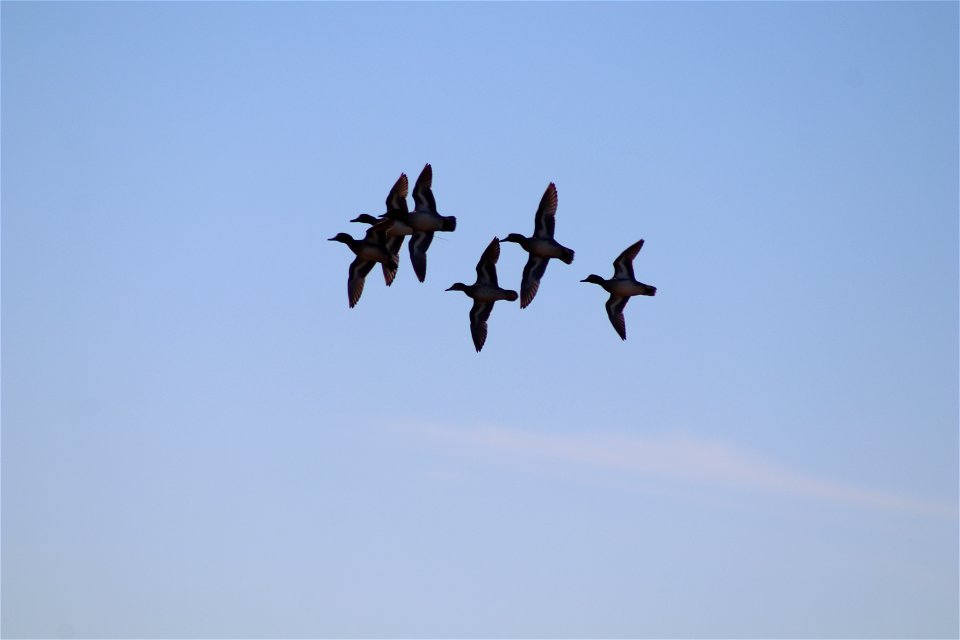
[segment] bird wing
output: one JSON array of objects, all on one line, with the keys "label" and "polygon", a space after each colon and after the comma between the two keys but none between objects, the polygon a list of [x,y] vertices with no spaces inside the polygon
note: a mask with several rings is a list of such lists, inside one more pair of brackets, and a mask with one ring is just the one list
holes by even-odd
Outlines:
[{"label": "bird wing", "polygon": [[399,253],[403,243],[404,236],[394,236],[386,235],[385,240],[385,246],[392,259],[393,264],[381,263],[386,285],[389,287],[395,279],[399,264]]},{"label": "bird wing", "polygon": [[622,340],[626,340],[626,331],[625,320],[623,312],[629,300],[629,297],[619,296],[611,294],[605,306],[611,323]]},{"label": "bird wing", "polygon": [[408,179],[405,173],[402,173],[390,191],[387,197],[386,202],[387,215],[393,214],[395,215],[408,213],[408,207],[406,199],[408,194]]},{"label": "bird wing", "polygon": [[557,190],[554,183],[551,182],[548,186],[544,193],[535,216],[535,223],[534,236],[540,238],[549,239],[553,239],[555,228],[555,218],[558,202]]},{"label": "bird wing", "polygon": [[414,187],[413,196],[415,203],[415,208],[436,213],[436,205],[432,189],[432,167],[428,162],[419,175]]},{"label": "bird wing", "polygon": [[374,266],[375,262],[367,260],[357,257],[350,265],[348,272],[348,299],[350,308],[354,307],[361,297],[366,277]]},{"label": "bird wing", "polygon": [[549,258],[540,257],[530,254],[527,262],[524,268],[521,285],[520,308],[525,308],[532,302],[538,291],[540,283],[549,262]]},{"label": "bird wing", "polygon": [[386,286],[391,286],[396,276],[398,266],[392,266],[385,263],[381,263],[382,270]]},{"label": "bird wing", "polygon": [[420,282],[424,282],[426,274],[426,253],[432,241],[434,232],[419,232],[415,231],[412,235],[408,245],[411,262],[416,275]]},{"label": "bird wing", "polygon": [[500,256],[500,243],[499,239],[495,237],[484,251],[476,266],[477,276],[477,284],[482,284],[498,286],[498,280],[495,266]]},{"label": "bird wing", "polygon": [[483,348],[487,335],[487,322],[494,306],[494,301],[483,301],[475,300],[470,312],[470,322],[472,338],[477,352],[479,353]]},{"label": "bird wing", "polygon": [[641,249],[644,243],[643,238],[637,242],[631,245],[618,256],[613,263],[614,271],[614,279],[628,278],[632,280],[635,279],[633,265],[633,261]]}]

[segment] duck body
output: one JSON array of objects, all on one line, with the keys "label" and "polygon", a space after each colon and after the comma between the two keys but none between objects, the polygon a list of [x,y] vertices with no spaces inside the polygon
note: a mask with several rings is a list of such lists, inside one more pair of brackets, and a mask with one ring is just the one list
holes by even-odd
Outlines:
[{"label": "duck body", "polygon": [[555,218],[558,202],[558,197],[555,184],[551,182],[544,192],[535,216],[535,227],[533,235],[529,238],[517,233],[508,234],[503,240],[516,243],[530,254],[522,275],[520,303],[521,309],[526,308],[533,300],[536,295],[550,259],[558,259],[569,265],[574,261],[574,251],[562,245],[554,239],[555,227]]},{"label": "duck body", "polygon": [[589,279],[589,277],[583,281],[598,284],[611,294],[624,297],[630,297],[638,295],[654,296],[657,288],[635,280],[630,279],[614,278],[607,280],[601,278],[595,279]]},{"label": "duck body", "polygon": [[497,286],[481,285],[466,285],[462,283],[456,283],[446,290],[449,291],[462,291],[468,296],[476,301],[483,302],[495,302],[500,300],[511,301],[516,301],[518,297],[517,292],[511,290],[503,289]]},{"label": "duck body", "polygon": [[641,239],[622,252],[613,263],[614,269],[614,278],[606,279],[592,273],[581,281],[599,285],[610,294],[605,306],[610,321],[613,327],[622,340],[626,340],[626,330],[624,310],[630,298],[637,295],[650,296],[655,296],[657,288],[636,280],[632,262],[644,244],[645,240]]},{"label": "duck body", "polygon": [[456,218],[453,216],[442,216],[433,211],[416,209],[407,214],[404,219],[400,221],[408,226],[412,232],[421,232],[421,233],[442,231],[445,232],[451,232],[455,230],[456,226]]},{"label": "duck body", "polygon": [[495,266],[500,254],[500,239],[494,238],[482,255],[477,265],[477,281],[471,285],[458,282],[449,287],[446,291],[461,291],[474,300],[473,305],[469,314],[472,339],[477,353],[481,351],[485,343],[488,331],[487,323],[495,303],[500,300],[509,301],[516,301],[519,297],[516,291],[499,288]]},{"label": "duck body", "polygon": [[514,242],[518,244],[532,256],[547,259],[555,258],[560,260],[567,264],[572,264],[574,257],[574,251],[562,245],[551,238],[525,237],[516,233],[512,233],[502,239],[505,241]]},{"label": "duck body", "polygon": [[398,266],[396,261],[390,252],[382,245],[363,242],[355,252],[358,257],[367,260],[383,264],[391,268],[395,268]]}]

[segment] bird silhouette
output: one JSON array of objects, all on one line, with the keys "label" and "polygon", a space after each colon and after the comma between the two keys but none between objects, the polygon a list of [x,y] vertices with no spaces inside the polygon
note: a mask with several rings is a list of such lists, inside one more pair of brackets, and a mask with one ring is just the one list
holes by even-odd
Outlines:
[{"label": "bird silhouette", "polygon": [[536,295],[550,259],[556,258],[570,265],[574,258],[574,251],[560,244],[554,239],[555,221],[558,199],[555,184],[551,182],[544,193],[535,216],[535,226],[533,235],[529,238],[517,233],[510,233],[502,241],[517,243],[530,254],[523,271],[520,296],[520,308],[525,308],[531,303]]},{"label": "bird silhouette", "polygon": [[483,253],[476,267],[477,274],[476,283],[468,285],[458,282],[449,287],[446,291],[461,291],[474,300],[469,316],[470,320],[471,333],[474,345],[478,354],[482,349],[486,340],[488,329],[487,321],[497,300],[516,301],[518,297],[517,292],[500,288],[498,284],[496,266],[500,253],[500,241],[495,236]]},{"label": "bird silhouette", "polygon": [[605,306],[611,323],[622,340],[626,340],[626,327],[623,313],[630,297],[638,295],[655,296],[657,288],[635,280],[633,261],[643,246],[645,240],[641,239],[624,250],[613,263],[614,269],[613,278],[606,280],[595,274],[591,274],[581,281],[598,284],[611,294]]}]

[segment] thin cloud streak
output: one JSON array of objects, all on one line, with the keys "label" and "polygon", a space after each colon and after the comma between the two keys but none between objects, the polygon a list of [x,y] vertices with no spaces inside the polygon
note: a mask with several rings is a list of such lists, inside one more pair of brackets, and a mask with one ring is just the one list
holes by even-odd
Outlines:
[{"label": "thin cloud streak", "polygon": [[798,472],[751,452],[720,442],[685,436],[646,437],[621,434],[546,434],[501,427],[454,429],[446,427],[428,427],[423,430],[430,437],[466,446],[542,461],[621,471],[636,474],[709,484],[720,484],[774,493],[801,496],[873,508],[957,517],[957,505],[938,501],[928,500],[900,493],[861,488]]}]

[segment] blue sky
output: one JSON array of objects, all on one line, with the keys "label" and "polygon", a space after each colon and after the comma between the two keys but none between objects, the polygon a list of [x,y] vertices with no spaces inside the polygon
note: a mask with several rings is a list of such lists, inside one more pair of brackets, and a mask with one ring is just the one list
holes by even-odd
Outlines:
[{"label": "blue sky", "polygon": [[[958,636],[958,6],[954,3],[481,4],[437,3],[4,3],[2,7],[2,634],[8,637],[954,637]],[[346,307],[347,248],[325,238],[363,228],[347,221],[361,212],[378,213],[400,171],[414,178],[429,161],[439,210],[458,217],[458,229],[433,241],[425,284],[416,282],[405,253],[391,289],[373,272],[357,309]],[[493,236],[531,232],[539,198],[550,181],[558,187],[557,240],[577,251],[574,264],[552,263],[530,308],[498,302],[481,355],[471,345],[466,297],[443,289],[474,277],[475,261]],[[628,305],[626,343],[610,327],[599,287],[578,282],[591,272],[609,277],[614,256],[641,237],[636,276],[659,290]],[[518,290],[525,253],[505,243],[498,267],[502,284]]]}]

